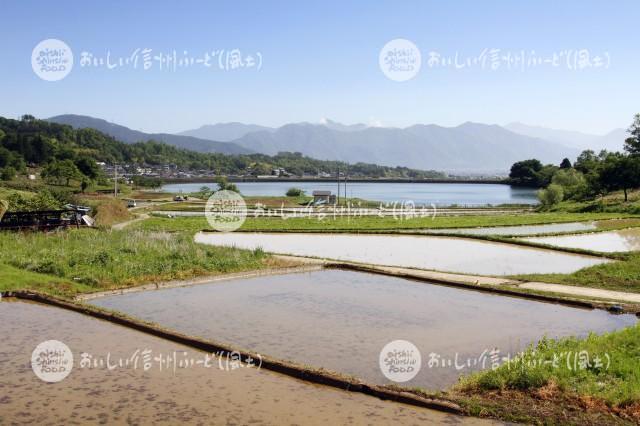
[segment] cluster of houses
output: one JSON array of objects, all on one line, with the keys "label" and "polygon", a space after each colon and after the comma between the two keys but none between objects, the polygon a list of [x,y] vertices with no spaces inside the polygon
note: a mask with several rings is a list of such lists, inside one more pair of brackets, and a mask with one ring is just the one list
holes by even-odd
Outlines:
[{"label": "cluster of houses", "polygon": [[[117,166],[117,172],[118,176],[129,184],[134,176],[141,176],[153,178],[170,179],[180,179],[211,178],[216,177],[216,174],[211,170],[191,170],[181,169],[177,164],[153,165],[146,165],[142,166],[133,164],[121,164]],[[284,168],[275,168],[270,172],[272,174],[252,176],[250,167],[246,174],[236,177],[241,177],[250,176],[259,178],[292,177],[293,175]],[[108,176],[113,176],[116,172],[116,166],[111,164],[100,162],[98,164]],[[320,174],[316,177],[329,177],[330,175],[325,176]]]}]

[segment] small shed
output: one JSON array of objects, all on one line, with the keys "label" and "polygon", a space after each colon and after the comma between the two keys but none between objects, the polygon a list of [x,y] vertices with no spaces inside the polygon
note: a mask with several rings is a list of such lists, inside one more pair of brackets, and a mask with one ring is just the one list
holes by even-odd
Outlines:
[{"label": "small shed", "polygon": [[331,193],[331,191],[316,190],[312,192],[313,200],[313,205],[321,205],[325,204],[330,205],[336,204],[336,196]]}]

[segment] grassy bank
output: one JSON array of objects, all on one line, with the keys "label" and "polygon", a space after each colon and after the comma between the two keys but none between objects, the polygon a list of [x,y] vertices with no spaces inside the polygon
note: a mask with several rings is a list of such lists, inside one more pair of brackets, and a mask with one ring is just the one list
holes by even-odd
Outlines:
[{"label": "grassy bank", "polygon": [[625,260],[599,265],[583,269],[571,274],[540,274],[522,275],[514,276],[514,278],[530,281],[537,281],[586,287],[603,288],[603,289],[629,292],[640,292],[640,253],[634,252],[625,255]]},{"label": "grassy bank", "polygon": [[640,326],[636,325],[622,330],[601,335],[591,335],[585,339],[567,338],[556,340],[545,340],[494,370],[489,370],[475,374],[463,380],[453,391],[467,398],[467,406],[477,414],[493,415],[501,418],[533,421],[545,424],[569,423],[580,424],[580,411],[590,411],[593,418],[602,415],[598,424],[616,424],[611,414],[635,423],[640,420]]},{"label": "grassy bank", "polygon": [[[248,217],[241,229],[248,231],[289,231],[324,230],[328,231],[337,230],[380,230],[462,228],[469,227],[526,225],[553,223],[560,223],[599,220],[630,217],[628,215],[617,213],[575,213],[555,212],[550,213],[487,215],[441,216],[404,219],[389,217],[335,217],[328,215],[322,218],[297,217],[284,219],[273,217]],[[209,228],[207,221],[204,217],[187,217],[169,218],[155,217],[137,226],[150,230],[186,231],[193,232]]]},{"label": "grassy bank", "polygon": [[624,194],[620,191],[613,192],[605,196],[600,196],[593,200],[577,201],[564,201],[552,207],[550,211],[563,212],[614,212],[634,214],[640,214],[640,190],[629,191],[628,197],[628,201],[624,202]]},{"label": "grassy bank", "polygon": [[201,245],[194,243],[190,235],[160,233],[144,231],[121,231],[81,229],[51,234],[37,233],[0,233],[0,290],[13,290],[25,288],[38,289],[52,294],[71,295],[82,292],[103,290],[116,287],[129,286],[152,280],[180,279],[206,274],[224,273],[265,268],[269,257],[259,250],[250,251]]}]

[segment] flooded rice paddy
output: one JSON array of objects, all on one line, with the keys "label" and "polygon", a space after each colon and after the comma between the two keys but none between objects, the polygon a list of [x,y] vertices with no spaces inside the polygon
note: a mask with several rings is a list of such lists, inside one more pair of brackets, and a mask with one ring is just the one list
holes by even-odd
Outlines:
[{"label": "flooded rice paddy", "polygon": [[323,270],[316,272],[269,276],[248,279],[223,281],[195,286],[140,292],[94,299],[91,303],[157,323],[184,333],[210,339],[278,358],[355,376],[370,382],[381,384],[389,383],[379,369],[379,355],[382,348],[391,341],[400,339],[412,342],[422,354],[423,365],[419,374],[405,385],[439,390],[455,383],[459,376],[482,367],[477,365],[460,369],[450,366],[426,366],[431,353],[443,360],[463,364],[481,359],[483,352],[498,349],[502,356],[512,355],[546,335],[550,337],[586,335],[589,331],[604,332],[635,324],[637,318],[632,315],[612,315],[600,310],[587,310],[430,284],[388,276],[340,270]]},{"label": "flooded rice paddy", "polygon": [[597,229],[597,224],[593,222],[587,223],[576,222],[574,223],[565,223],[536,225],[514,226],[482,227],[476,228],[459,228],[426,230],[427,233],[434,234],[455,234],[478,235],[519,235],[517,236],[544,234],[549,234],[571,232],[588,231]]},{"label": "flooded rice paddy", "polygon": [[599,258],[508,244],[468,239],[433,236],[351,234],[275,233],[237,233],[198,233],[195,238],[196,242],[249,249],[261,248],[267,252],[332,259],[389,266],[410,267],[443,271],[485,275],[510,275],[540,273],[571,273],[586,267],[608,262],[608,260]]},{"label": "flooded rice paddy", "polygon": [[551,245],[559,247],[584,249],[601,252],[624,252],[640,250],[640,228],[631,228],[622,230],[607,232],[573,235],[542,237],[535,237],[523,239],[527,241]]},{"label": "flooded rice paddy", "polygon": [[[203,359],[204,353],[113,324],[49,306],[5,299],[0,302],[0,319],[5,332],[0,350],[0,424],[158,424],[448,424],[487,424],[482,420],[459,417],[385,401],[363,395],[310,384],[264,370],[242,368],[230,371],[198,366],[173,370],[169,368],[160,371],[157,360],[147,372],[142,370],[142,359],[136,368],[80,368],[81,352],[105,360],[109,353],[112,367],[120,359],[132,359],[136,350],[150,350],[153,358],[178,354],[187,358]],[[52,338],[63,342],[73,351],[74,367],[69,376],[57,383],[46,383],[37,378],[30,367],[31,353],[38,344]],[[166,312],[174,312],[169,305]]]}]

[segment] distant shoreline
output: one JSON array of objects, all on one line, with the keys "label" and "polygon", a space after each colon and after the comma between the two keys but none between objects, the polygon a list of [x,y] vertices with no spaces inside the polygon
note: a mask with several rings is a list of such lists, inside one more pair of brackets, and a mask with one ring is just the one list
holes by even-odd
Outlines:
[{"label": "distant shoreline", "polygon": [[[510,185],[506,179],[406,179],[401,179],[385,178],[381,179],[369,178],[348,178],[347,183],[436,183],[440,184],[449,183],[474,184],[501,184]],[[266,182],[270,183],[279,182],[287,182],[291,183],[302,182],[310,182],[337,183],[336,178],[278,178],[280,177],[266,178],[234,177],[228,177],[228,182]],[[200,178],[162,178],[163,184],[190,183],[210,183],[215,182],[216,177],[204,177]],[[344,180],[339,181],[344,183]]]}]

